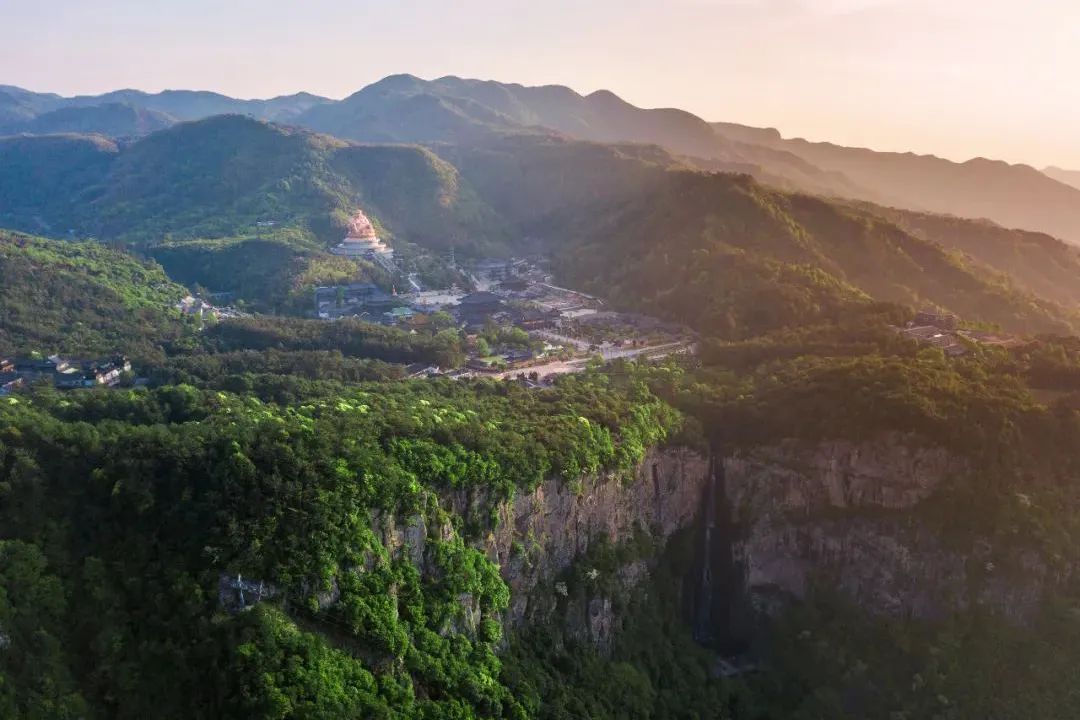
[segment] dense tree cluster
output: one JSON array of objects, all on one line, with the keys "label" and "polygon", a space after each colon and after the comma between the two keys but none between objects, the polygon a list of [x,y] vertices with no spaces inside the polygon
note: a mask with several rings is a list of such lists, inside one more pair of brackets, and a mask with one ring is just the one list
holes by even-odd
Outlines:
[{"label": "dense tree cluster", "polygon": [[387,327],[347,317],[331,323],[322,321],[264,316],[223,321],[207,329],[201,340],[201,346],[211,352],[232,352],[240,350],[337,351],[347,357],[368,358],[402,364],[422,362],[449,368],[459,367],[464,361],[463,343],[458,332],[447,331],[436,334],[412,334],[399,328]]},{"label": "dense tree cluster", "polygon": [[[679,429],[680,416],[637,383],[598,375],[572,379],[539,393],[502,383],[400,382],[360,385],[290,406],[179,384],[155,390],[23,395],[0,402],[0,627],[8,644],[0,652],[0,701],[18,717],[360,717],[527,717],[527,711],[503,682],[495,648],[502,636],[498,615],[510,597],[496,567],[467,540],[492,519],[456,516],[443,503],[454,492],[477,493],[492,505],[551,476],[569,479],[604,470],[630,472],[648,449]],[[220,582],[239,575],[274,587],[273,597],[254,610],[230,616],[218,600]],[[422,565],[385,542],[378,517],[422,522],[429,532]]]},{"label": "dense tree cluster", "polygon": [[35,352],[48,355],[58,352],[84,357],[122,353],[145,359],[162,357],[161,343],[189,336],[193,328],[181,318],[174,306],[187,292],[169,279],[158,265],[141,262],[129,255],[92,243],[64,243],[0,230],[0,326],[0,355]]}]

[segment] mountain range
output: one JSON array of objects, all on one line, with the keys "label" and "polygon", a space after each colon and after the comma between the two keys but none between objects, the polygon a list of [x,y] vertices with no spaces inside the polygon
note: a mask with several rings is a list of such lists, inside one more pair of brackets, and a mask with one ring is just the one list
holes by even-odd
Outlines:
[{"label": "mountain range", "polygon": [[[68,101],[9,88],[0,104],[15,130],[0,147],[0,718],[467,718],[537,720],[633,718],[1059,720],[1075,718],[1074,670],[1080,665],[1080,524],[1080,249],[1051,234],[927,210],[931,186],[952,205],[976,208],[979,193],[1001,192],[1000,213],[1019,213],[1008,188],[1019,182],[1054,222],[1067,223],[1071,188],[1031,169],[882,154],[783,139],[778,132],[711,124],[675,110],[640,111],[607,94],[395,76],[339,103],[300,95],[259,104],[210,94],[126,92]],[[392,294],[414,279],[430,289],[475,286],[474,261],[528,256],[527,287],[475,329],[467,306],[388,327],[358,317],[312,318],[317,286],[371,283]],[[510,323],[538,319],[541,279],[603,298],[602,312],[563,314],[557,332],[578,338],[579,360],[560,350],[504,380],[458,373],[493,353],[537,352],[547,343]],[[331,253],[360,209],[395,256],[361,259]],[[600,362],[593,350],[630,343],[646,354]],[[236,306],[212,320],[188,294]],[[554,360],[577,373],[546,375]],[[692,354],[648,358],[678,346]]]},{"label": "mountain range", "polygon": [[352,211],[362,206],[397,247],[441,252],[452,246],[464,255],[543,252],[560,262],[562,277],[630,306],[650,307],[723,337],[745,337],[843,312],[861,312],[871,299],[911,306],[932,305],[1018,332],[1067,332],[1080,325],[1080,251],[1048,235],[1003,229],[993,223],[944,218],[772,188],[747,174],[701,172],[693,163],[653,145],[599,143],[542,132],[480,136],[469,142],[430,146],[365,144],[234,114],[178,124],[128,144],[88,135],[0,137],[0,226],[59,237],[88,237],[136,246],[160,261],[174,278],[281,306],[287,294],[305,295],[302,284],[339,278],[342,270],[325,251],[340,239]]},{"label": "mountain range", "polygon": [[141,136],[175,122],[200,119],[219,114],[238,114],[307,128],[346,139],[369,143],[478,144],[506,135],[557,135],[595,142],[653,144],[703,170],[747,173],[772,186],[827,196],[863,200],[904,209],[989,219],[1003,226],[1044,232],[1080,243],[1080,182],[1074,174],[1048,167],[1046,171],[979,158],[961,164],[932,156],[883,152],[782,138],[777,130],[711,122],[679,109],[641,109],[604,90],[584,95],[562,86],[535,87],[451,77],[428,81],[409,75],[394,75],[370,85],[339,101],[302,93],[265,100],[241,100],[210,92],[168,90],[154,94],[131,90],[66,98],[0,85],[0,134],[97,133],[118,139]]}]

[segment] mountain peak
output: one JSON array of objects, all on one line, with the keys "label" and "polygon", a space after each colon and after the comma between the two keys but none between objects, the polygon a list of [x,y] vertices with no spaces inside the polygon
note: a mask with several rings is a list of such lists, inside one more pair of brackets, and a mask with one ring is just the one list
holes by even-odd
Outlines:
[{"label": "mountain peak", "polygon": [[587,100],[600,102],[626,104],[624,100],[613,92],[606,89],[599,89],[585,96]]}]

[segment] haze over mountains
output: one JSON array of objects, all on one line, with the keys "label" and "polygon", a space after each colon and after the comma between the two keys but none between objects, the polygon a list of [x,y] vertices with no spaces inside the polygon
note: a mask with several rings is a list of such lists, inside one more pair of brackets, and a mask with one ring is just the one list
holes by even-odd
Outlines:
[{"label": "haze over mountains", "polygon": [[[775,131],[709,123],[679,110],[640,110],[603,91],[585,97],[559,86],[538,88],[450,78],[429,82],[405,75],[389,77],[339,102],[300,94],[266,101],[242,101],[208,93],[127,91],[71,100],[8,89],[22,114],[21,127],[52,130],[0,138],[0,226],[56,237],[93,237],[140,248],[183,282],[239,291],[250,301],[278,311],[303,297],[305,285],[338,277],[342,269],[327,255],[356,207],[364,207],[397,246],[477,255],[540,251],[564,258],[563,277],[629,304],[665,308],[668,314],[739,337],[863,306],[870,299],[913,307],[929,304],[1018,332],[1065,332],[1080,325],[1080,251],[1054,237],[1079,238],[1066,230],[1080,223],[1080,191],[1026,167],[977,160],[966,163],[785,140]],[[268,220],[277,227],[271,239],[255,228]],[[662,282],[638,275],[665,266]],[[727,293],[714,292],[719,277]]]},{"label": "haze over mountains", "polygon": [[302,94],[254,102],[208,93],[127,91],[71,100],[7,87],[0,102],[0,290],[0,718],[514,720],[848,719],[1073,720],[1080,645],[1080,247],[1047,232],[1003,226],[980,215],[1068,236],[1080,207],[1070,174],[980,160],[963,163],[783,139],[778,132],[709,122],[677,110],[639,110],[609,93],[394,75],[339,102]]},{"label": "haze over mountains", "polygon": [[1080,171],[1071,170],[1067,170],[1053,166],[1044,169],[1043,173],[1052,178],[1076,188],[1080,188]]},{"label": "haze over mountains", "polygon": [[[232,115],[184,123],[127,144],[85,135],[0,137],[0,226],[59,237],[91,237],[134,246],[160,261],[171,275],[187,283],[241,292],[247,299],[272,309],[307,295],[304,285],[337,276],[326,250],[340,239],[353,208],[364,207],[398,248],[413,245],[438,254],[453,245],[463,255],[543,252],[564,261],[560,276],[630,306],[658,310],[734,339],[841,312],[861,313],[871,299],[909,306],[933,305],[1017,332],[1066,332],[1080,325],[1080,251],[1052,237],[966,220],[955,220],[821,198],[769,187],[744,174],[706,173],[652,145],[596,143],[543,132],[482,134],[470,142],[431,146],[361,144],[310,131]],[[276,223],[275,238],[265,238],[255,227],[268,219]]]},{"label": "haze over mountains", "polygon": [[305,93],[264,100],[241,100],[210,92],[168,91],[152,94],[131,90],[68,98],[0,85],[0,134],[97,133],[122,139],[143,135],[178,121],[199,119],[218,114],[245,114],[263,120],[299,125],[350,140],[383,143],[478,143],[504,134],[557,134],[594,142],[656,144],[701,169],[750,173],[762,181],[781,188],[868,201],[907,209],[989,219],[1004,226],[1041,231],[1080,243],[1080,181],[1075,173],[1050,168],[1043,174],[1030,167],[980,159],[957,163],[931,156],[883,152],[782,138],[778,131],[710,122],[678,109],[638,109],[607,90],[585,96],[560,86],[535,87],[449,77],[427,81],[406,74],[383,79],[338,102]]}]

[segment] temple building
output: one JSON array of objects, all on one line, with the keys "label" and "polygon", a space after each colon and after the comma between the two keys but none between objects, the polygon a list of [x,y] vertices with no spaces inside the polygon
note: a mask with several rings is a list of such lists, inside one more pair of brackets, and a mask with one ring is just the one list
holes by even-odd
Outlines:
[{"label": "temple building", "polygon": [[373,259],[378,256],[388,258],[393,258],[393,250],[380,240],[372,223],[363,211],[358,211],[352,219],[347,236],[340,244],[330,250],[334,254],[351,257],[362,257]]}]

